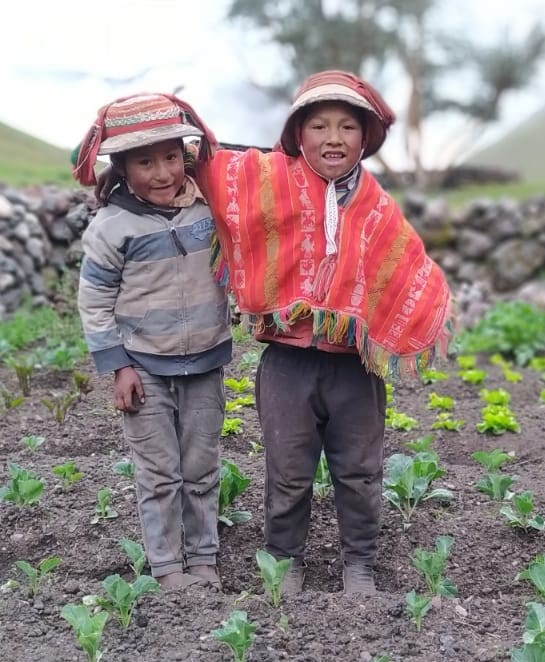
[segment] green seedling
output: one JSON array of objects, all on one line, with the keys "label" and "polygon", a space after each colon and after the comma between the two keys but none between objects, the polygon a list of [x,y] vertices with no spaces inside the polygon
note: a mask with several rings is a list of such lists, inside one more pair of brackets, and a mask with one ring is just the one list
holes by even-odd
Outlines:
[{"label": "green seedling", "polygon": [[0,386],[0,396],[2,397],[2,401],[6,410],[11,410],[16,408],[24,402],[25,398],[23,395],[14,395],[3,386]]},{"label": "green seedling", "polygon": [[52,468],[52,472],[62,480],[62,489],[65,491],[71,488],[75,483],[79,481],[84,477],[84,473],[80,471],[76,465],[75,461],[68,461]]},{"label": "green seedling", "polygon": [[242,354],[241,358],[238,365],[239,369],[243,371],[257,367],[260,359],[260,353],[256,350],[248,350]]},{"label": "green seedling", "polygon": [[432,445],[435,440],[435,434],[427,434],[411,442],[405,442],[404,446],[410,450],[416,453],[429,451]]},{"label": "green seedling", "polygon": [[59,557],[49,557],[44,559],[35,567],[26,561],[16,561],[15,563],[16,567],[26,575],[29,595],[33,597],[37,594],[40,583],[59,565],[63,562]]},{"label": "green seedling", "polygon": [[113,472],[126,478],[131,479],[135,478],[135,468],[134,463],[129,460],[125,459],[115,463],[112,467]]},{"label": "green seedling", "polygon": [[73,371],[72,376],[72,382],[76,391],[81,395],[85,395],[91,392],[94,389],[90,383],[90,376],[84,373],[77,371]]},{"label": "green seedling", "polygon": [[432,596],[440,595],[446,597],[455,597],[457,594],[457,589],[450,579],[443,577],[444,568],[454,541],[454,538],[450,536],[438,536],[435,546],[435,551],[431,551],[420,548],[416,548],[411,556],[411,560],[417,571],[421,573]]},{"label": "green seedling", "polygon": [[539,397],[540,401],[545,402],[545,389],[544,389],[540,392]]},{"label": "green seedling", "polygon": [[418,632],[420,632],[423,618],[432,607],[431,597],[418,595],[413,589],[410,592],[406,593],[405,598],[406,604],[405,608],[415,625]]},{"label": "green seedling", "polygon": [[67,392],[69,393],[54,394],[49,398],[42,398],[40,402],[52,413],[54,419],[57,423],[59,427],[64,424],[68,412],[75,404],[79,399],[79,393],[75,392]]},{"label": "green seedling", "polygon": [[246,396],[240,396],[233,400],[225,402],[225,409],[227,413],[240,410],[243,407],[251,406],[255,405],[255,398],[251,394]]},{"label": "green seedling", "polygon": [[371,661],[372,662],[391,662],[391,659],[389,655],[380,654],[378,655],[373,657]]},{"label": "green seedling", "polygon": [[511,383],[518,383],[523,380],[523,376],[521,373],[511,370],[507,368],[503,368],[503,375],[506,381],[510,382]]},{"label": "green seedling", "polygon": [[457,373],[465,383],[469,383],[475,385],[481,384],[486,378],[488,376],[486,371],[478,369],[470,369],[468,370],[462,370]]},{"label": "green seedling", "polygon": [[517,649],[511,650],[511,660],[514,662],[543,662],[545,659],[545,605],[535,602],[527,602],[528,611],[525,623],[525,630],[523,636],[524,647]]},{"label": "green seedling", "polygon": [[245,522],[251,519],[251,513],[244,511],[232,510],[230,507],[238,496],[240,496],[247,488],[251,481],[251,479],[244,476],[236,464],[226,459],[222,459],[220,473],[220,484],[218,516],[219,521],[229,526],[239,523]]},{"label": "green seedling", "polygon": [[317,466],[313,482],[313,494],[320,501],[325,499],[333,491],[333,486],[327,460],[324,453],[322,452]]},{"label": "green seedling", "polygon": [[525,580],[530,581],[536,590],[541,600],[545,600],[545,557],[543,554],[536,556],[526,569],[517,574],[515,578],[516,581]]},{"label": "green seedling", "polygon": [[36,367],[35,358],[30,355],[25,356],[6,358],[4,362],[6,366],[14,370],[21,391],[24,397],[28,397],[31,392],[31,377],[35,367]]},{"label": "green seedling", "polygon": [[402,412],[398,412],[392,407],[386,407],[386,416],[385,423],[387,427],[397,430],[403,430],[408,431],[418,427],[418,423],[417,419],[413,418]]},{"label": "green seedling", "polygon": [[223,422],[221,433],[221,437],[226,437],[234,434],[234,435],[242,433],[243,429],[243,420],[237,417],[233,418],[226,417]]},{"label": "green seedling", "polygon": [[256,555],[256,560],[265,591],[269,598],[271,605],[276,608],[280,605],[281,595],[281,585],[284,578],[291,567],[293,562],[292,558],[278,560],[273,556],[264,550],[257,550]]},{"label": "green seedling", "polygon": [[33,435],[29,435],[21,438],[20,441],[23,445],[24,444],[29,451],[34,452],[44,444],[45,440],[44,436]]},{"label": "green seedling", "polygon": [[97,494],[97,498],[95,506],[95,514],[91,521],[92,524],[96,524],[103,520],[113,519],[118,517],[118,513],[111,507],[112,493],[110,489],[105,487],[98,490]]},{"label": "green seedling", "polygon": [[475,485],[477,490],[485,494],[495,501],[502,501],[507,500],[513,495],[509,488],[517,480],[516,476],[507,475],[496,473],[489,473],[481,477]]},{"label": "green seedling", "polygon": [[482,389],[479,393],[481,399],[485,402],[490,405],[497,405],[501,406],[508,405],[510,401],[511,397],[510,393],[504,389],[501,388],[496,390]]},{"label": "green seedling", "polygon": [[224,384],[232,391],[239,394],[253,389],[255,385],[253,381],[252,381],[245,376],[238,380],[235,378],[224,378]]},{"label": "green seedling", "polygon": [[431,430],[439,429],[443,429],[449,431],[459,432],[465,425],[465,421],[462,419],[453,419],[450,413],[446,412],[440,412],[431,426]]},{"label": "green seedling", "polygon": [[413,457],[401,454],[394,454],[389,457],[386,463],[386,476],[384,480],[385,491],[384,496],[401,514],[404,529],[409,527],[415,510],[421,502],[431,499],[451,500],[453,496],[452,491],[442,488],[430,489],[433,481],[444,475],[445,471],[438,466],[437,454],[429,451],[416,453]]},{"label": "green seedling", "polygon": [[70,624],[74,631],[78,643],[85,653],[87,654],[88,662],[99,662],[102,658],[102,653],[99,649],[103,631],[105,624],[109,617],[107,612],[102,611],[92,614],[87,606],[82,605],[66,604],[61,611],[61,616]]},{"label": "green seedling", "polygon": [[434,392],[428,393],[428,398],[427,409],[438,409],[444,411],[449,411],[453,409],[455,403],[453,398],[449,396],[441,396]]},{"label": "green seedling", "polygon": [[494,435],[499,435],[503,434],[507,431],[518,433],[520,432],[520,426],[513,413],[507,406],[497,405],[488,405],[481,410],[482,420],[476,424],[476,429],[481,433],[490,433]]},{"label": "green seedling", "polygon": [[529,361],[528,366],[529,368],[534,370],[538,372],[542,372],[545,371],[545,356],[535,356]]},{"label": "green seedling", "polygon": [[511,362],[504,358],[501,354],[497,353],[495,353],[490,356],[490,364],[498,366],[502,368],[510,367],[511,366]]},{"label": "green seedling", "polygon": [[462,371],[471,370],[475,369],[477,364],[476,356],[472,355],[461,355],[456,358],[457,364]]},{"label": "green seedling", "polygon": [[534,507],[532,491],[527,490],[517,494],[513,494],[511,500],[511,505],[505,505],[500,509],[500,513],[507,518],[507,522],[511,527],[520,528],[527,532],[530,529],[541,531],[545,528],[544,516],[533,514]]},{"label": "green seedling", "polygon": [[225,412],[228,413],[232,413],[236,411],[238,411],[242,409],[242,405],[234,400],[232,401],[226,401],[225,404]]},{"label": "green seedling", "polygon": [[232,325],[231,329],[233,342],[240,344],[249,342],[252,338],[252,334],[247,331],[246,325],[242,324]]},{"label": "green seedling", "polygon": [[38,502],[42,494],[44,487],[44,481],[37,474],[14,463],[8,463],[8,472],[10,476],[10,483],[0,489],[0,501],[7,501],[20,506],[27,506]]},{"label": "green seedling", "polygon": [[253,457],[257,456],[263,452],[264,448],[264,447],[261,443],[253,441],[248,442],[250,446],[249,457]]},{"label": "green seedling", "polygon": [[254,633],[257,628],[257,624],[249,622],[245,611],[234,610],[226,621],[222,621],[222,627],[211,631],[211,635],[217,640],[228,646],[232,653],[235,662],[245,662],[246,658],[246,654],[253,642],[255,637]]},{"label": "green seedling", "polygon": [[496,472],[505,464],[514,460],[516,456],[514,452],[506,452],[496,448],[489,452],[485,451],[477,451],[471,454],[472,459],[485,467],[490,472]]},{"label": "green seedling", "polygon": [[386,405],[393,403],[394,397],[395,388],[393,384],[387,382],[386,384],[385,382],[386,398]]},{"label": "green seedling", "polygon": [[159,591],[160,589],[160,584],[155,578],[145,575],[141,575],[135,579],[134,583],[129,583],[118,574],[114,574],[106,577],[102,582],[102,586],[106,594],[106,597],[98,596],[92,596],[96,604],[116,618],[124,629],[128,628],[132,618],[133,611],[140,597],[146,594]]},{"label": "green seedling", "polygon": [[421,375],[421,379],[423,384],[427,385],[442,381],[445,381],[449,379],[449,375],[447,373],[431,369],[427,369],[422,371]]},{"label": "green seedling", "polygon": [[545,662],[545,646],[540,644],[526,644],[521,648],[511,649],[511,662]]},{"label": "green seedling", "polygon": [[136,578],[140,576],[146,563],[146,555],[142,545],[135,541],[123,537],[118,543],[128,557],[131,562],[130,566],[134,573]]}]

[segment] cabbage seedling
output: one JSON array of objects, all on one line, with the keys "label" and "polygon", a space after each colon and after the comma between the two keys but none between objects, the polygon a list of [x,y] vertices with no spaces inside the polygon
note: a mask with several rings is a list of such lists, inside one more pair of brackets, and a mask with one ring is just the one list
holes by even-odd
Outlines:
[{"label": "cabbage seedling", "polygon": [[271,604],[275,608],[279,606],[281,597],[281,585],[284,578],[291,567],[293,562],[292,558],[278,560],[273,556],[264,550],[257,550],[256,555],[256,561],[259,568],[264,587],[266,592],[269,596]]},{"label": "cabbage seedling", "polygon": [[0,501],[7,501],[22,506],[27,506],[38,502],[42,494],[44,487],[44,481],[37,474],[14,463],[8,463],[8,469],[11,479],[9,484],[0,489]]},{"label": "cabbage seedling", "polygon": [[510,526],[524,529],[525,532],[529,529],[534,529],[540,531],[545,528],[545,522],[543,516],[533,514],[534,505],[533,502],[533,495],[531,491],[527,490],[517,494],[513,494],[511,500],[512,506],[508,505],[503,506],[500,510],[500,514],[504,515],[507,519],[507,522]]},{"label": "cabbage seedling", "polygon": [[313,495],[319,500],[323,500],[330,494],[333,488],[329,469],[325,455],[322,450],[313,481]]},{"label": "cabbage seedling", "polygon": [[405,442],[404,446],[416,453],[420,452],[429,451],[435,439],[435,434],[427,434],[411,442]]},{"label": "cabbage seedling", "polygon": [[451,580],[442,576],[446,561],[449,556],[454,540],[452,536],[437,536],[435,547],[435,551],[431,551],[420,548],[416,548],[411,557],[414,566],[423,576],[429,591],[432,596],[440,595],[446,597],[455,597],[457,594],[457,589]]},{"label": "cabbage seedling", "polygon": [[245,662],[247,652],[251,646],[255,637],[254,633],[257,628],[257,624],[251,623],[247,620],[247,612],[244,611],[234,610],[226,621],[222,621],[222,628],[215,629],[211,633],[215,639],[227,645],[233,654],[233,658],[235,662]]},{"label": "cabbage seedling", "polygon": [[14,409],[19,406],[24,402],[25,398],[24,396],[16,396],[9,392],[4,386],[0,386],[0,394],[6,410]]},{"label": "cabbage seedling", "polygon": [[91,522],[93,524],[97,524],[101,520],[117,518],[119,514],[111,507],[112,491],[108,488],[100,488],[97,493],[97,498],[95,506],[95,514]]},{"label": "cabbage seedling", "polygon": [[62,394],[55,394],[50,398],[42,398],[40,402],[52,413],[54,419],[57,423],[59,427],[64,424],[68,412],[75,404],[79,399],[79,393],[75,392],[69,392]]},{"label": "cabbage seedling", "polygon": [[239,523],[247,521],[251,518],[251,514],[246,511],[242,511],[230,510],[229,508],[237,497],[245,491],[251,480],[242,474],[238,466],[234,463],[226,459],[222,459],[220,473],[220,484],[218,517],[219,521],[229,526]]},{"label": "cabbage seedling", "polygon": [[514,460],[515,456],[514,452],[506,452],[496,448],[489,452],[485,451],[477,451],[471,454],[472,459],[481,464],[489,471],[496,472],[506,463]]},{"label": "cabbage seedling", "polygon": [[49,557],[44,559],[35,567],[26,561],[16,561],[15,563],[16,567],[22,571],[26,575],[28,588],[30,596],[34,597],[38,591],[39,585],[44,578],[52,572],[63,561],[58,557]]},{"label": "cabbage seedling", "polygon": [[238,366],[240,370],[245,370],[249,369],[254,368],[258,365],[260,358],[260,353],[256,350],[248,350],[242,354],[241,359],[239,362]]},{"label": "cabbage seedling", "polygon": [[132,562],[131,566],[130,566],[134,573],[137,579],[141,574],[146,561],[146,554],[141,544],[127,538],[123,538],[119,541],[119,545],[123,550]]},{"label": "cabbage seedling", "polygon": [[80,471],[76,465],[75,461],[68,461],[51,469],[53,473],[61,478],[62,482],[62,489],[65,491],[71,488],[73,485],[84,477],[84,473]]},{"label": "cabbage seedling", "polygon": [[93,596],[97,604],[113,616],[117,618],[122,627],[126,629],[130,624],[132,618],[132,614],[139,598],[145,594],[160,591],[160,584],[155,578],[145,575],[141,575],[132,583],[127,582],[118,574],[108,576],[103,580],[102,585],[106,593],[106,597],[98,596]]},{"label": "cabbage seedling", "polygon": [[415,625],[418,632],[420,632],[423,618],[432,606],[431,597],[417,595],[415,591],[412,590],[405,595],[406,607],[405,607]]},{"label": "cabbage seedling", "polygon": [[113,465],[112,468],[113,472],[126,478],[133,479],[135,475],[135,468],[134,463],[128,460],[121,460]]},{"label": "cabbage seedling", "polygon": [[524,644],[523,648],[515,649],[511,650],[511,658],[512,662],[542,662],[545,656],[545,605],[535,602],[527,602],[528,611],[525,623],[525,630],[523,636],[523,640]]},{"label": "cabbage seedling", "polygon": [[531,562],[527,568],[516,575],[515,580],[519,581],[522,580],[527,580],[531,582],[542,600],[545,599],[545,556],[541,554],[535,557],[535,559]]},{"label": "cabbage seedling", "polygon": [[487,473],[475,484],[476,489],[490,497],[492,500],[501,501],[507,500],[511,497],[512,493],[509,489],[517,477],[496,473]]},{"label": "cabbage seedling", "polygon": [[102,657],[102,653],[99,648],[104,626],[109,616],[108,612],[100,611],[93,616],[85,605],[66,604],[61,611],[61,617],[65,619],[73,628],[78,643],[87,655],[89,662],[99,662]]},{"label": "cabbage seedling", "polygon": [[44,436],[32,435],[24,436],[19,441],[24,444],[29,451],[34,452],[44,444],[45,440]]}]

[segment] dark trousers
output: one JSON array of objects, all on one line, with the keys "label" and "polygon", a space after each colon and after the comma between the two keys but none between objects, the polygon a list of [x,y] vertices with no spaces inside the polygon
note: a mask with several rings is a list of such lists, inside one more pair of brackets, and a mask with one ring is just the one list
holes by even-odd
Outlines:
[{"label": "dark trousers", "polygon": [[376,553],[382,495],[383,448],[385,419],[385,386],[383,380],[366,372],[357,354],[337,354],[272,344],[262,354],[256,381],[256,400],[264,438],[266,462],[265,503],[265,541],[267,551],[278,558],[292,557],[302,562],[310,521],[313,480],[322,449],[326,456],[333,482],[342,556],[345,561],[373,565]]}]

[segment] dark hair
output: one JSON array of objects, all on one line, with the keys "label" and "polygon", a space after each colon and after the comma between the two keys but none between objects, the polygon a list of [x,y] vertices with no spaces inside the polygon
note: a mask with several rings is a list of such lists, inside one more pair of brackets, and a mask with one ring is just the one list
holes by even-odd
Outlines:
[{"label": "dark hair", "polygon": [[[127,150],[122,152],[114,153],[110,155],[110,161],[113,168],[123,175],[125,168],[126,153],[140,148],[138,147],[131,150]],[[187,150],[185,148],[184,142],[182,138],[178,138],[176,141],[182,149],[184,156],[184,170],[189,171],[188,175],[194,173],[194,165],[195,159],[193,155]]]}]

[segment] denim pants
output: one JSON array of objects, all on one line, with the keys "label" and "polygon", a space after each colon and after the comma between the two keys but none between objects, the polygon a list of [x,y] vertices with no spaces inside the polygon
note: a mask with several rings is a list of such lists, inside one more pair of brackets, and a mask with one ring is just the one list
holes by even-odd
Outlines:
[{"label": "denim pants", "polygon": [[153,576],[157,577],[183,570],[184,565],[214,565],[219,545],[217,523],[220,472],[219,443],[224,414],[225,395],[223,381],[223,369],[217,369],[204,374],[170,377],[154,376],[137,367],[145,392],[145,403],[139,406],[138,413],[124,413],[124,431],[134,462],[139,515],[145,548]]},{"label": "denim pants", "polygon": [[357,354],[332,353],[271,343],[262,354],[256,381],[256,399],[264,438],[266,471],[265,482],[265,545],[268,552],[279,558],[293,557],[297,563],[302,561],[310,522],[313,480],[321,452],[325,453],[332,479],[340,538],[341,555],[345,561],[373,565],[375,561],[382,497],[383,451],[385,420],[385,386],[382,379],[365,371]]}]

